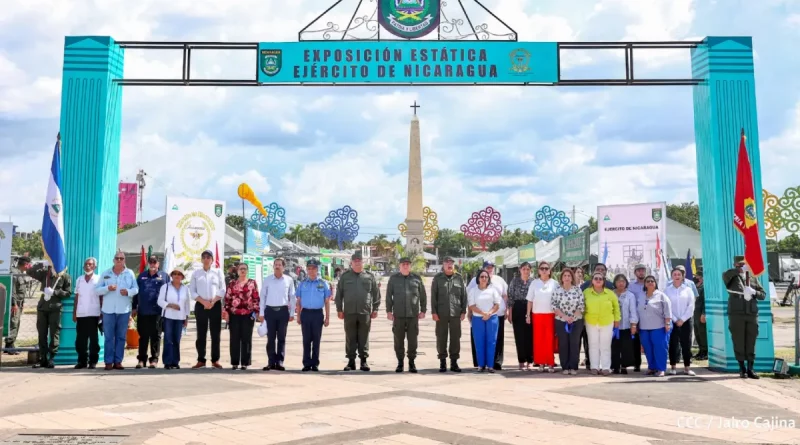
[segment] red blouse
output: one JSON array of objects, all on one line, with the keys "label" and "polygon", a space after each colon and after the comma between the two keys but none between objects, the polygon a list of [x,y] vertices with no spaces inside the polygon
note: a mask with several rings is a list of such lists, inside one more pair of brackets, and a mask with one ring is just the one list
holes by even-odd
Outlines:
[{"label": "red blouse", "polygon": [[259,313],[259,293],[256,282],[250,279],[243,283],[237,279],[230,282],[225,295],[224,304],[225,311],[231,314],[238,315],[249,315],[254,312]]}]

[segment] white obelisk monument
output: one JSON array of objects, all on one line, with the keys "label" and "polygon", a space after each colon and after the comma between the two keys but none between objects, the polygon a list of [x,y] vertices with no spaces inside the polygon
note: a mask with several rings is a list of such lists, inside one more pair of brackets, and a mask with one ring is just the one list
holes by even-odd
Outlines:
[{"label": "white obelisk monument", "polygon": [[414,111],[410,128],[410,140],[408,182],[407,213],[405,223],[407,227],[406,236],[406,251],[411,255],[423,252],[424,235],[423,231],[424,223],[423,215],[422,184],[420,137],[420,132],[419,121],[417,115],[417,109],[421,107],[415,102],[411,107]]}]

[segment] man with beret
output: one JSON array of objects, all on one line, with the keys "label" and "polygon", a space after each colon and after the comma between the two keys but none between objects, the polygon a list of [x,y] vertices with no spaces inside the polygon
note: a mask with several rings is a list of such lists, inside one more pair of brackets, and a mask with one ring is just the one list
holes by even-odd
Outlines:
[{"label": "man with beret", "polygon": [[695,301],[695,308],[693,316],[694,330],[695,338],[698,345],[698,353],[694,358],[697,360],[708,360],[708,352],[707,329],[705,310],[705,300],[703,282],[703,273],[700,269],[694,276],[694,280],[696,284],[698,292],[698,296]]},{"label": "man with beret", "polygon": [[320,263],[318,259],[310,259],[306,264],[307,276],[298,286],[296,292],[297,310],[297,322],[301,325],[303,340],[303,372],[313,371],[318,372],[321,338],[323,327],[329,326],[330,299],[331,292],[327,282],[319,277],[318,270]]},{"label": "man with beret", "polygon": [[49,263],[46,267],[37,271],[35,278],[42,284],[43,293],[37,305],[37,325],[39,349],[39,363],[35,364],[34,368],[44,367],[49,368],[54,368],[54,359],[59,349],[60,342],[61,320],[63,301],[71,296],[72,292],[71,278],[65,271],[58,274]]},{"label": "man with beret", "polygon": [[369,336],[371,324],[371,320],[377,317],[380,304],[380,293],[376,278],[368,271],[363,270],[363,259],[361,251],[357,250],[351,257],[351,268],[342,274],[336,287],[336,293],[335,300],[338,318],[344,321],[346,354],[348,363],[344,370],[349,371],[355,370],[355,359],[357,351],[360,359],[360,370],[365,371],[371,371],[367,361],[369,354]]},{"label": "man with beret", "polygon": [[409,373],[417,373],[415,362],[416,357],[419,331],[419,320],[424,319],[427,308],[427,297],[424,282],[420,276],[411,272],[411,260],[407,257],[402,257],[399,262],[399,272],[392,275],[388,283],[386,293],[386,304],[387,318],[393,322],[394,346],[398,364],[395,371],[399,373],[404,371],[405,340],[407,336],[408,346]]},{"label": "man with beret", "polygon": [[[12,349],[15,347],[15,342],[17,337],[24,305],[26,298],[32,298],[40,288],[35,280],[27,273],[31,268],[31,259],[26,256],[18,257],[16,268],[12,267],[11,272],[13,282],[12,289],[9,290],[11,303],[10,308],[8,334],[5,340],[5,348]],[[8,355],[17,355],[18,352],[8,351]]]},{"label": "man with beret", "polygon": [[[438,357],[440,361],[439,372],[446,372],[446,360],[449,352],[451,363],[450,369],[454,372],[462,372],[457,362],[460,356],[461,322],[465,319],[468,306],[466,288],[466,284],[463,278],[454,268],[454,259],[448,256],[443,259],[443,271],[435,275],[431,288],[431,309],[432,317],[436,324],[436,337]],[[449,337],[449,349],[448,346],[448,335]]]},{"label": "man with beret", "polygon": [[749,268],[746,264],[743,256],[735,256],[734,261],[734,268],[730,269],[723,273],[723,282],[727,289],[729,294],[727,310],[728,314],[729,328],[732,338],[735,356],[740,368],[740,378],[759,379],[753,370],[755,357],[755,345],[759,330],[758,321],[758,300],[766,300],[766,294],[757,279],[750,277]]}]

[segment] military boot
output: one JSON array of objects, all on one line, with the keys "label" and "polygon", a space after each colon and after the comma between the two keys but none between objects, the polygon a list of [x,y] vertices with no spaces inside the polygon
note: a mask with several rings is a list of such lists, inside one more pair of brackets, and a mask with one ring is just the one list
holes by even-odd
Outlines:
[{"label": "military boot", "polygon": [[401,360],[399,360],[397,366],[395,370],[396,373],[402,373],[404,369],[404,362]]},{"label": "military boot", "polygon": [[440,365],[439,372],[443,373],[447,371],[446,359],[440,359]]},{"label": "military boot", "polygon": [[453,372],[459,373],[461,372],[461,368],[458,366],[457,361],[458,360],[452,359],[451,362],[450,370]]},{"label": "military boot", "polygon": [[751,379],[761,379],[758,375],[754,373],[753,368],[754,362],[752,361],[748,361],[747,372],[747,377]]},{"label": "military boot", "polygon": [[344,369],[344,371],[352,371],[356,369],[355,361],[354,359],[350,359],[348,362],[347,366]]},{"label": "military boot", "polygon": [[738,361],[740,370],[740,378],[747,378],[747,371],[746,369],[743,361]]},{"label": "military boot", "polygon": [[367,372],[370,371],[370,367],[369,367],[366,359],[362,359],[361,361],[360,370],[363,371]]},{"label": "military boot", "polygon": [[415,364],[414,360],[409,360],[409,372],[412,373],[416,373],[418,372],[416,367]]}]

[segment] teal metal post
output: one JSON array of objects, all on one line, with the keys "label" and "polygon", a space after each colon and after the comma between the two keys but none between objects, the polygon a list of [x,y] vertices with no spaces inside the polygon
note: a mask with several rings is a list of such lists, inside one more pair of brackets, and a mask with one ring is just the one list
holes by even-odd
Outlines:
[{"label": "teal metal post", "polygon": [[[121,120],[121,86],[112,82],[123,77],[124,51],[111,37],[82,36],[78,37],[66,37],[65,41],[60,130],[62,141],[62,190],[64,205],[65,242],[68,270],[74,282],[82,275],[83,260],[90,256],[98,259],[98,274],[110,266],[116,249]],[[59,366],[78,362],[74,346],[76,334],[72,317],[74,298],[65,302],[62,317],[61,347],[55,361]],[[101,362],[103,342],[101,337]]]},{"label": "teal metal post", "polygon": [[[743,255],[743,238],[733,225],[733,200],[735,188],[737,160],[741,129],[745,130],[747,146],[753,170],[754,186],[762,249],[766,248],[763,223],[764,211],[761,195],[762,183],[753,58],[752,37],[708,37],[691,53],[693,78],[705,80],[702,84],[693,87],[696,148],[705,292],[710,368],[724,371],[738,371],[728,326],[727,307],[728,296],[721,278],[723,272],[732,267],[734,255]],[[755,367],[757,371],[768,371],[772,368],[774,353],[770,299],[768,294],[767,300],[759,303],[759,333],[756,345],[756,358]],[[769,291],[766,272],[761,278],[762,287]]]}]

